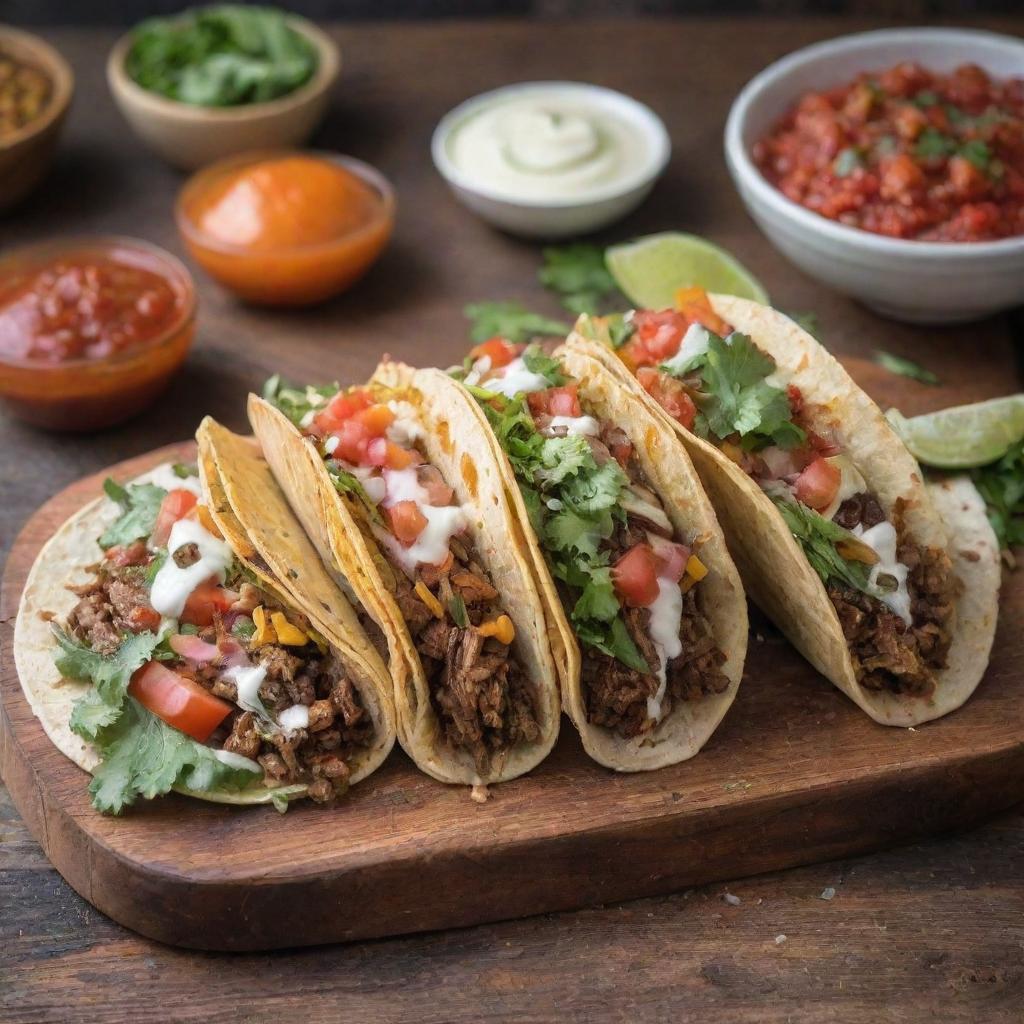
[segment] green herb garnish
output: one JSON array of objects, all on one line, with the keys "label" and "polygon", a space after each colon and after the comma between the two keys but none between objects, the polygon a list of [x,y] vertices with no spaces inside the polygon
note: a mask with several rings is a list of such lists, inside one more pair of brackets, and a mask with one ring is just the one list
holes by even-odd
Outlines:
[{"label": "green herb garnish", "polygon": [[461,628],[466,628],[469,621],[465,602],[461,594],[454,591],[452,596],[448,603],[448,607],[449,613],[455,625]]},{"label": "green herb garnish", "polygon": [[1001,549],[1005,550],[1024,543],[1024,442],[1019,442],[996,462],[970,471],[971,477],[987,506],[989,520],[997,537]]},{"label": "green herb garnish", "polygon": [[571,329],[570,325],[530,311],[516,301],[474,303],[465,307],[464,313],[471,323],[470,334],[473,341],[479,343],[497,336],[514,343],[528,342],[538,337],[555,336],[564,337]]},{"label": "green herb garnish", "polygon": [[122,514],[100,536],[98,543],[105,550],[113,546],[128,544],[137,540],[148,538],[153,531],[159,510],[167,491],[163,488],[151,483],[121,485],[108,477],[104,482],[103,488],[108,497],[122,507]]},{"label": "green herb garnish", "polygon": [[560,247],[545,248],[543,253],[544,264],[538,273],[539,282],[558,295],[564,307],[576,314],[597,314],[603,302],[618,294],[616,282],[606,267],[604,247],[581,243]]},{"label": "green herb garnish", "polygon": [[876,350],[874,356],[875,362],[891,373],[906,377],[932,386],[940,384],[938,376],[933,372],[921,366],[910,359],[892,354],[883,350]]}]

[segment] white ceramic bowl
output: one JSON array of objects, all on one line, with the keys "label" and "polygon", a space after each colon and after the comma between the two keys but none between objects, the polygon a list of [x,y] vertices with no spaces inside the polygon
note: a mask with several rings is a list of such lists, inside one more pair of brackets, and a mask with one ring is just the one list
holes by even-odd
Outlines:
[{"label": "white ceramic bowl", "polygon": [[842,37],[804,48],[769,66],[746,85],[731,108],[725,131],[725,152],[730,171],[749,212],[774,245],[805,273],[896,319],[922,323],[944,323],[974,319],[1024,303],[1024,236],[986,242],[942,243],[896,239],[849,227],[821,216],[789,199],[763,177],[751,158],[751,148],[805,92],[843,84],[864,70],[884,70],[903,61],[914,61],[931,70],[947,72],[964,63],[975,63],[997,78],[1024,75],[1024,41],[981,31],[924,28],[883,30]]},{"label": "white ceramic bowl", "polygon": [[[625,216],[642,202],[667,164],[671,153],[671,144],[664,123],[649,107],[617,91],[585,83],[562,81],[544,81],[511,85],[477,95],[449,111],[437,125],[432,138],[432,156],[436,167],[460,202],[495,227],[523,237],[552,239],[569,237],[597,230]],[[477,111],[507,97],[545,91],[552,88],[580,93],[590,102],[629,122],[648,138],[648,159],[623,181],[604,188],[591,190],[575,201],[516,198],[485,186],[464,174],[450,158],[449,143],[454,129]]]},{"label": "white ceramic bowl", "polygon": [[201,107],[172,100],[143,88],[130,78],[125,69],[125,60],[136,36],[134,29],[119,39],[111,51],[107,63],[107,80],[117,106],[139,138],[167,162],[183,170],[194,170],[228,156],[254,149],[299,147],[308,139],[324,115],[332,86],[339,75],[341,60],[338,48],[331,38],[306,19],[289,15],[288,25],[309,40],[317,52],[317,67],[311,79],[294,91],[271,101],[228,107]]}]

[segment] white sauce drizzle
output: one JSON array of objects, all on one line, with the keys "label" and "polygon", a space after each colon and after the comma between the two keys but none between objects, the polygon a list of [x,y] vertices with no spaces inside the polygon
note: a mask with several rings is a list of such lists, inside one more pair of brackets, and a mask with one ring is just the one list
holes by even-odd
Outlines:
[{"label": "white sauce drizzle", "polygon": [[598,436],[600,432],[600,426],[597,420],[590,416],[573,417],[561,416],[554,416],[543,432],[548,436],[553,436],[555,428],[565,427],[567,435],[581,435]]},{"label": "white sauce drizzle", "polygon": [[501,394],[507,397],[512,398],[521,393],[530,393],[544,390],[552,386],[543,375],[528,370],[522,357],[518,357],[507,365],[505,372],[502,376],[489,379],[481,386],[486,390]]},{"label": "white sauce drizzle", "polygon": [[427,520],[427,524],[413,545],[402,549],[402,560],[409,563],[414,567],[418,564],[440,565],[447,558],[451,537],[467,528],[468,523],[465,514],[460,506],[434,506],[422,505],[419,510]]},{"label": "white sauce drizzle", "polygon": [[246,757],[235,752],[219,749],[209,748],[211,753],[220,761],[231,768],[240,769],[263,775],[263,768],[256,762]]},{"label": "white sauce drizzle", "polygon": [[681,624],[683,601],[681,589],[677,582],[660,577],[657,581],[659,595],[649,607],[650,615],[649,629],[651,638],[659,655],[658,675],[660,684],[655,696],[647,698],[647,712],[649,717],[655,720],[661,719],[662,706],[667,684],[667,663],[682,653],[682,644],[679,636]]},{"label": "white sauce drizzle", "polygon": [[[864,543],[874,550],[880,559],[872,568],[869,577],[869,584],[876,589],[875,596],[893,612],[901,617],[908,626],[912,626],[911,603],[906,581],[909,570],[907,566],[897,560],[897,534],[894,526],[886,521],[866,530],[859,524],[852,532]],[[877,589],[877,577],[884,574],[894,577],[899,585],[895,591],[883,592]]]},{"label": "white sauce drizzle", "polygon": [[399,470],[385,468],[382,472],[382,477],[386,490],[386,494],[382,501],[385,508],[389,508],[402,501],[412,501],[420,505],[426,504],[428,495],[426,490],[419,482],[416,467],[411,467]]},{"label": "white sauce drizzle", "polygon": [[678,351],[673,357],[662,364],[665,370],[674,375],[682,375],[691,362],[708,351],[710,340],[710,335],[707,329],[701,325],[694,323],[689,326]]},{"label": "white sauce drizzle", "polygon": [[176,474],[170,464],[163,464],[143,476],[141,480],[151,483],[167,491],[176,490],[187,490],[202,499],[202,492],[198,476],[192,475],[180,477]]},{"label": "white sauce drizzle", "polygon": [[272,722],[272,718],[259,696],[259,690],[266,677],[267,671],[266,666],[262,665],[254,666],[236,666],[224,673],[224,678],[234,683],[236,687],[236,704],[244,710],[251,712],[267,722]]},{"label": "white sauce drizzle", "polygon": [[278,724],[287,735],[309,728],[309,709],[307,705],[297,704],[284,709],[278,713]]},{"label": "white sauce drizzle", "polygon": [[385,500],[387,489],[384,479],[371,468],[365,467],[352,467],[351,472],[360,481],[367,496],[375,505],[379,505]]},{"label": "white sauce drizzle", "polygon": [[[197,520],[181,519],[173,524],[167,547],[168,557],[154,579],[150,595],[150,602],[153,608],[163,616],[177,619],[181,616],[187,599],[196,587],[214,576],[223,584],[228,569],[233,559],[231,548],[223,541],[213,536]],[[175,563],[173,556],[178,549],[193,542],[198,548],[200,557],[194,564],[183,569]]]},{"label": "white sauce drizzle", "polygon": [[857,494],[867,492],[867,483],[848,454],[844,453],[826,459],[826,461],[840,470],[841,477],[839,487],[833,501],[821,514],[825,518],[831,520],[838,511],[843,502]]},{"label": "white sauce drizzle", "polygon": [[395,419],[386,431],[387,438],[397,445],[409,447],[426,438],[425,430],[419,420],[416,408],[409,402],[390,399],[387,403],[388,408],[394,413]]}]

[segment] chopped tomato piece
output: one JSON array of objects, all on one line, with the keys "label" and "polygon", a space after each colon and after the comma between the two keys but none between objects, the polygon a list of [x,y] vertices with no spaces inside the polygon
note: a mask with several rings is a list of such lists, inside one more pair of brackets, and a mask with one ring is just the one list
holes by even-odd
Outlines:
[{"label": "chopped tomato piece", "polygon": [[548,408],[551,416],[580,417],[582,412],[577,393],[577,384],[548,389]]},{"label": "chopped tomato piece", "polygon": [[433,465],[422,465],[418,471],[418,482],[427,491],[427,503],[433,506],[446,506],[451,503],[454,493],[453,489],[448,486],[439,470]]},{"label": "chopped tomato piece", "polygon": [[678,289],[675,296],[676,307],[686,319],[688,324],[697,323],[723,338],[732,333],[731,327],[715,313],[711,306],[709,297],[704,289],[693,287]]},{"label": "chopped tomato piece", "polygon": [[380,437],[384,435],[387,429],[394,421],[395,415],[389,407],[383,404],[376,404],[354,414],[353,419],[363,424],[367,429],[371,437]]},{"label": "chopped tomato piece", "polygon": [[688,326],[686,319],[679,313],[673,310],[656,311],[648,310],[638,310],[633,315],[634,334],[620,351],[620,356],[633,367],[654,365],[664,361],[677,353]]},{"label": "chopped tomato piece", "polygon": [[325,408],[321,410],[314,416],[313,423],[317,433],[323,436],[334,432],[347,420],[356,413],[374,404],[374,400],[370,394],[363,389],[350,392],[340,392],[329,401]]},{"label": "chopped tomato piece", "polygon": [[104,557],[113,564],[120,567],[145,564],[149,561],[149,552],[144,541],[139,540],[127,545],[115,545],[107,549]]},{"label": "chopped tomato piece", "polygon": [[191,593],[186,601],[180,621],[202,627],[212,625],[216,614],[224,615],[238,599],[238,594],[220,585],[214,576],[198,585]]},{"label": "chopped tomato piece", "polygon": [[366,460],[369,465],[398,470],[404,469],[417,465],[422,462],[422,458],[418,452],[413,449],[406,449],[384,438],[377,437],[369,441],[366,448]]},{"label": "chopped tomato piece", "polygon": [[669,415],[687,429],[692,430],[696,415],[696,407],[685,387],[678,381],[654,367],[640,367],[636,372],[637,380],[641,385]]},{"label": "chopped tomato piece", "polygon": [[406,500],[398,502],[386,510],[391,527],[394,534],[403,545],[408,546],[413,544],[427,525],[427,520],[413,500]]},{"label": "chopped tomato piece", "polygon": [[151,661],[133,673],[128,692],[141,704],[171,726],[190,736],[203,744],[231,711],[233,705],[212,695],[197,682],[167,668],[158,661]]},{"label": "chopped tomato piece", "polygon": [[611,454],[624,469],[628,464],[633,455],[633,445],[628,441],[619,441],[612,444],[610,448]]},{"label": "chopped tomato piece", "polygon": [[164,547],[167,543],[174,523],[183,518],[196,506],[198,499],[193,492],[183,489],[175,489],[168,492],[164,498],[158,513],[154,529],[150,539],[151,547]]},{"label": "chopped tomato piece", "polygon": [[650,545],[642,542],[635,545],[617,560],[612,569],[612,579],[616,592],[625,603],[632,607],[647,607],[657,599],[659,591],[657,579],[658,565],[654,552]]},{"label": "chopped tomato piece", "polygon": [[132,607],[126,617],[126,621],[130,629],[134,632],[148,631],[155,632],[159,629],[161,622],[161,616],[157,611],[148,605],[141,604]]},{"label": "chopped tomato piece", "polygon": [[801,472],[794,485],[794,493],[799,501],[818,511],[825,509],[832,503],[841,483],[841,470],[819,455]]},{"label": "chopped tomato piece", "polygon": [[332,432],[332,436],[338,439],[337,445],[332,453],[334,457],[355,465],[362,464],[366,458],[368,445],[371,439],[371,435],[366,425],[355,419],[348,419],[341,423],[337,429]]},{"label": "chopped tomato piece", "polygon": [[485,357],[490,359],[490,369],[502,368],[512,362],[523,350],[524,346],[514,344],[499,336],[495,336],[471,349],[470,358],[475,361]]}]

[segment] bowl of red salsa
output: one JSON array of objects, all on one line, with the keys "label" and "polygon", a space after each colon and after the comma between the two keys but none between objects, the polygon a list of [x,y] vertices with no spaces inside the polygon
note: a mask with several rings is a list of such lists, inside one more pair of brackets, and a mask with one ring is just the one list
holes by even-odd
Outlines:
[{"label": "bowl of red salsa", "polygon": [[143,241],[118,236],[58,240],[14,249],[0,257],[0,398],[6,411],[36,425],[53,429],[84,431],[109,426],[135,415],[156,398],[185,358],[194,334],[195,292],[191,277],[180,261],[163,250]]},{"label": "bowl of red salsa", "polygon": [[727,123],[725,145],[730,172],[750,213],[780,251],[808,274],[896,318],[932,324],[971,319],[1024,303],[1024,41],[985,32],[945,29],[894,29],[848,36],[807,47],[771,65],[747,84],[734,103]]}]

